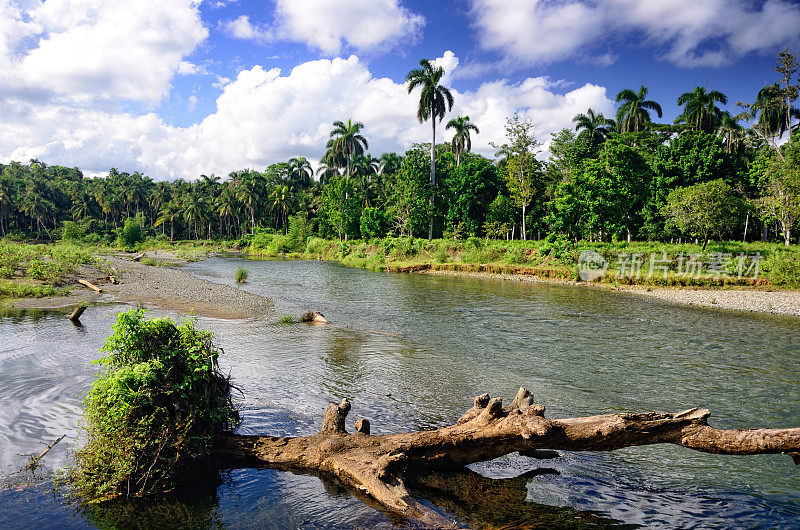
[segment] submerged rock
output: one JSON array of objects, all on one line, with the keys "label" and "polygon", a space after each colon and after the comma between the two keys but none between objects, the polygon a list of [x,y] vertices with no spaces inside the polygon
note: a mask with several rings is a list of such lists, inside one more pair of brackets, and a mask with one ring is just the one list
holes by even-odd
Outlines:
[{"label": "submerged rock", "polygon": [[309,322],[328,323],[328,321],[323,314],[317,311],[309,311],[303,315],[300,319],[301,322]]}]

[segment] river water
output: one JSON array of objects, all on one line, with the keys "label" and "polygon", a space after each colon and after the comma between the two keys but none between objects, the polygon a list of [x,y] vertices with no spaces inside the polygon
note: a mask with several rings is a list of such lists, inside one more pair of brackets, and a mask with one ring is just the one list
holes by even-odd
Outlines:
[{"label": "river water", "polygon": [[[201,325],[214,331],[225,352],[220,361],[243,392],[241,432],[299,436],[317,431],[326,405],[347,396],[353,403],[349,424],[359,417],[370,418],[374,434],[440,427],[452,423],[483,391],[510,400],[520,386],[527,386],[552,417],[649,410],[677,411],[699,405],[712,410],[711,424],[720,427],[783,427],[800,425],[800,319],[680,307],[633,295],[566,286],[467,278],[376,273],[322,262],[248,261],[235,258],[213,258],[183,267],[198,277],[232,285],[236,268],[243,265],[251,272],[244,289],[273,298],[277,312],[254,320],[199,319]],[[76,329],[59,313],[24,313],[0,318],[0,527],[162,527],[267,528],[389,527],[399,522],[367,505],[330,480],[275,470],[238,470],[221,473],[219,480],[158,502],[79,509],[65,501],[62,492],[49,484],[51,475],[66,466],[78,432],[82,399],[97,369],[91,365],[122,304],[89,308]],[[562,458],[540,462],[515,455],[470,467],[483,477],[506,478],[526,473],[527,502],[517,502],[506,516],[490,506],[491,515],[430,496],[469,525],[522,524],[547,526],[588,524],[678,527],[800,527],[800,474],[788,456],[735,457],[709,455],[674,446],[652,446],[605,453],[564,453]],[[27,457],[64,433],[68,437],[47,455],[36,479],[14,472],[25,465]],[[279,323],[281,314],[299,315],[312,308],[321,311],[333,324],[323,326]],[[152,314],[179,315],[153,309]]]}]

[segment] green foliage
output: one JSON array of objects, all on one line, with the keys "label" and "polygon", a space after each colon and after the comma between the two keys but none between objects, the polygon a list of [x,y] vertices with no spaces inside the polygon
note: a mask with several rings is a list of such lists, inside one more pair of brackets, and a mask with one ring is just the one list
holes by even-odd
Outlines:
[{"label": "green foliage", "polygon": [[800,254],[787,252],[775,252],[764,262],[763,267],[771,282],[778,286],[783,286],[798,289],[800,288]]},{"label": "green foliage", "polygon": [[345,236],[358,237],[360,213],[358,201],[353,183],[349,178],[335,176],[329,179],[322,196],[322,218],[329,233],[343,240]]},{"label": "green foliage", "polygon": [[386,214],[380,209],[371,207],[363,208],[360,221],[360,233],[363,238],[378,238],[386,236],[387,224]]},{"label": "green foliage", "polygon": [[144,310],[133,309],[118,315],[113,331],[100,350],[108,355],[97,361],[104,366],[86,398],[84,433],[86,440],[75,456],[75,464],[69,473],[70,480],[81,499],[90,503],[118,497],[137,497],[172,490],[204,465],[203,461],[210,455],[215,435],[231,430],[238,422],[238,414],[231,401],[231,385],[219,369],[217,361],[220,350],[214,346],[212,333],[196,327],[195,321],[189,318],[179,325],[167,318],[146,319]]},{"label": "green foliage", "polygon": [[308,238],[311,236],[312,232],[311,227],[305,214],[298,214],[289,218],[289,226],[288,233],[289,245],[292,252],[299,252],[305,249]]},{"label": "green foliage", "polygon": [[290,315],[286,314],[281,316],[279,322],[282,323],[294,323],[294,318]]},{"label": "green foliage", "polygon": [[122,245],[127,249],[131,249],[136,247],[136,245],[144,241],[145,237],[143,232],[140,218],[130,218],[130,217],[125,220],[123,228],[119,232],[119,238]]},{"label": "green foliage", "polygon": [[235,273],[235,281],[238,283],[245,283],[249,276],[249,272],[246,268],[239,266]]},{"label": "green foliage", "polygon": [[717,180],[672,190],[667,198],[664,214],[668,217],[671,224],[685,234],[702,238],[704,242],[703,247],[704,251],[708,239],[713,235],[721,233],[734,222],[742,210],[741,200],[735,196],[732,188],[722,180]]},{"label": "green foliage", "polygon": [[78,224],[72,221],[64,221],[62,224],[62,240],[73,243],[77,243],[82,241],[86,234],[84,228]]}]

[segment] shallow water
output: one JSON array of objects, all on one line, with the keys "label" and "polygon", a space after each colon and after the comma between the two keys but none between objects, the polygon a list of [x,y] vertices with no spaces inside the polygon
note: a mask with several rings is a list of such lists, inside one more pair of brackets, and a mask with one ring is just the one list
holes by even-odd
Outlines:
[{"label": "shallow water", "polygon": [[[712,409],[711,424],[721,427],[779,427],[800,424],[800,319],[678,307],[632,295],[572,287],[478,279],[377,273],[318,262],[247,261],[215,257],[184,268],[211,281],[233,284],[235,268],[244,264],[251,276],[243,288],[274,299],[277,312],[258,320],[229,321],[200,318],[201,324],[215,332],[226,353],[220,360],[244,392],[242,433],[309,434],[318,429],[327,403],[347,396],[354,404],[349,418],[369,417],[375,434],[444,426],[470,407],[472,396],[485,392],[511,399],[519,386],[530,388],[552,417],[621,411],[680,410],[700,405]],[[208,485],[165,505],[132,507],[136,517],[106,510],[78,513],[44,485],[25,486],[13,471],[25,466],[25,458],[65,432],[69,436],[46,457],[42,475],[65,466],[80,416],[80,398],[92,380],[95,368],[90,365],[122,305],[90,308],[83,317],[84,328],[75,328],[60,314],[0,317],[0,481],[7,485],[0,494],[0,526],[183,526],[214,527],[388,527],[394,522],[336,485],[315,477],[272,470],[238,470],[223,474],[221,484]],[[606,453],[566,453],[562,459],[539,462],[515,455],[471,467],[481,475],[505,479],[542,466],[559,471],[529,478],[527,500],[551,506],[569,507],[623,523],[653,526],[791,527],[800,525],[800,476],[788,456],[731,457],[707,455],[674,446],[656,446]],[[320,310],[334,325],[318,326],[277,323],[281,314],[299,315],[310,309]],[[550,511],[525,513],[526,521],[547,524]]]}]

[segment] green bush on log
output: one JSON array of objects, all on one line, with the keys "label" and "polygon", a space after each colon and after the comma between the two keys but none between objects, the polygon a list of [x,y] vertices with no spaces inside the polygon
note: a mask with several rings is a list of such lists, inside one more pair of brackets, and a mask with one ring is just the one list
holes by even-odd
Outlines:
[{"label": "green bush on log", "polygon": [[119,314],[112,333],[100,351],[108,354],[97,362],[104,366],[87,397],[84,428],[85,444],[76,454],[75,464],[68,475],[78,494],[85,501],[94,502],[121,497],[139,497],[171,490],[199,470],[211,453],[215,435],[233,429],[238,423],[238,414],[231,400],[231,383],[218,367],[217,358],[221,350],[214,345],[212,332],[197,328],[195,319],[186,319],[180,325],[167,318],[145,319],[145,310],[134,309]]}]

